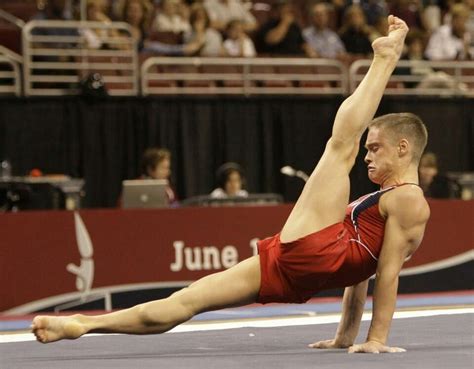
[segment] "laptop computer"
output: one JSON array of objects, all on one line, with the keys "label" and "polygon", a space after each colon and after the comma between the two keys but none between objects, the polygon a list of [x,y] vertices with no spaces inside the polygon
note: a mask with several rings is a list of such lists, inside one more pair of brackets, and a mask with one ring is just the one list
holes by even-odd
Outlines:
[{"label": "laptop computer", "polygon": [[144,179],[139,179],[137,180],[124,180],[122,183],[123,190],[122,195],[122,208],[126,209],[133,208],[157,208],[169,206],[169,200],[166,191],[168,184],[168,180]]}]

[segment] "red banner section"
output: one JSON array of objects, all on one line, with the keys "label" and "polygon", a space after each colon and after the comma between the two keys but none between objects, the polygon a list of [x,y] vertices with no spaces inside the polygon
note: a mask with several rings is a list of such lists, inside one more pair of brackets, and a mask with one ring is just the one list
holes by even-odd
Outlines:
[{"label": "red banner section", "polygon": [[[0,254],[0,280],[2,288],[0,303],[1,312],[33,301],[86,288],[87,283],[93,289],[102,287],[157,282],[193,281],[207,274],[225,269],[256,253],[256,239],[272,235],[280,230],[291,209],[289,205],[279,206],[250,207],[190,208],[154,210],[85,210],[78,213],[54,211],[0,214],[1,243]],[[470,251],[473,247],[473,237],[474,201],[434,201],[430,202],[432,214],[422,246],[407,264],[406,268],[419,266],[453,257]],[[75,274],[81,275],[82,279],[77,283]]]}]

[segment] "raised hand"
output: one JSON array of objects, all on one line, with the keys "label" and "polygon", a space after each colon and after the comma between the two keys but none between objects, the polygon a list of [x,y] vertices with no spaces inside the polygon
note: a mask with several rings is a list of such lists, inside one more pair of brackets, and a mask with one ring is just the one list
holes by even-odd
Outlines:
[{"label": "raised hand", "polygon": [[403,50],[405,37],[409,29],[405,22],[401,19],[392,15],[389,15],[388,20],[389,28],[388,32],[388,36],[380,37],[375,40],[372,44],[375,56],[382,57],[399,58]]},{"label": "raised hand", "polygon": [[354,346],[349,347],[348,353],[371,353],[375,354],[384,353],[397,353],[406,352],[406,350],[402,348],[386,346],[378,342],[373,341],[369,341],[362,344],[352,345]]},{"label": "raised hand", "polygon": [[290,9],[284,8],[281,15],[281,21],[287,25],[291,25],[295,20],[295,16],[292,10]]}]

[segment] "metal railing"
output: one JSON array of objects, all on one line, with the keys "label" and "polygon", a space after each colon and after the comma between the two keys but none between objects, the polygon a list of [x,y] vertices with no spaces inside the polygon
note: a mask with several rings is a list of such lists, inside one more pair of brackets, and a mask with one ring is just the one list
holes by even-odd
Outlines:
[{"label": "metal railing", "polygon": [[139,94],[138,75],[138,57],[136,42],[131,32],[131,28],[127,23],[115,22],[107,24],[99,22],[73,21],[31,21],[23,28],[24,92],[26,96],[51,95],[69,95],[79,93],[79,83],[93,73],[100,73],[108,89],[109,95],[135,95]]},{"label": "metal railing", "polygon": [[183,58],[167,57],[153,57],[146,60],[141,67],[141,86],[143,95],[178,94],[241,94],[245,95],[262,94],[345,94],[348,88],[347,81],[347,69],[341,62],[334,60],[298,58],[201,58],[187,57]]},{"label": "metal railing", "polygon": [[[138,65],[137,44],[131,33],[131,26],[125,23],[108,23],[81,21],[31,21],[23,27],[23,57],[8,58],[15,61],[12,73],[18,73],[19,67],[18,58],[23,61],[23,74],[24,96],[51,95],[73,95],[81,93],[80,84],[89,74],[97,73],[101,75],[110,94],[132,96],[142,95],[205,94],[230,94],[253,95],[277,94],[296,95],[346,95],[354,91],[369,67],[372,60],[357,60],[349,67],[337,60],[298,58],[210,58],[188,57],[151,57],[145,60],[140,69]],[[474,96],[474,61],[451,62],[414,61],[400,60],[384,92],[388,95],[401,95]],[[141,77],[141,90],[138,84]]]},{"label": "metal railing", "polygon": [[6,11],[0,8],[0,18],[20,28],[23,28],[25,24],[25,22],[21,19]]},{"label": "metal railing", "polygon": [[8,95],[13,94],[17,96],[21,96],[21,80],[20,67],[18,63],[14,60],[4,55],[0,55],[0,94],[6,94]]},{"label": "metal railing", "polygon": [[3,46],[4,45],[0,45],[0,55],[5,57],[15,62],[20,65],[22,65],[23,61],[23,57],[8,48]]},{"label": "metal railing", "polygon": [[[448,96],[474,96],[474,61],[431,61],[421,60],[417,61],[411,60],[400,60],[394,72],[391,77],[385,90],[385,95],[425,95]],[[349,93],[352,93],[361,81],[370,66],[371,60],[358,60],[353,62],[349,69],[350,90]]]}]

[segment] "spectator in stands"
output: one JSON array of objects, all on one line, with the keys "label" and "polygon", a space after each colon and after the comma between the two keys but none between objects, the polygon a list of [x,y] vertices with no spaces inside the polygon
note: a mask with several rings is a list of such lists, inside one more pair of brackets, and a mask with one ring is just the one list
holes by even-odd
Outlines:
[{"label": "spectator in stands", "polygon": [[307,44],[313,49],[316,57],[325,58],[342,58],[345,54],[345,48],[341,40],[337,34],[328,27],[329,16],[327,5],[326,3],[314,3],[309,10],[311,18],[311,26],[303,30],[303,37]]},{"label": "spectator in stands", "polygon": [[[348,4],[346,0],[324,0],[328,5],[329,9],[331,9],[332,17],[332,21],[333,23],[331,28],[334,30],[338,30],[342,26],[344,13],[346,8]],[[318,0],[315,1],[318,2]]]},{"label": "spectator in stands", "polygon": [[[66,8],[67,0],[49,0],[45,5],[44,9],[39,11],[31,20],[68,20],[67,15],[69,13]],[[73,29],[61,28],[38,28],[33,30],[33,34],[37,35],[58,36],[77,36],[77,32]],[[55,47],[67,47],[71,44],[65,44],[63,45],[59,43],[51,44],[53,43],[49,43],[44,46],[47,47],[47,45]]]},{"label": "spectator in stands", "polygon": [[137,41],[139,52],[146,52],[151,54],[177,56],[192,55],[196,53],[203,45],[203,40],[199,39],[188,44],[172,45],[156,41],[148,40],[148,34],[150,19],[152,12],[152,4],[147,0],[127,0],[122,3],[123,8],[121,10],[119,20],[129,23],[132,28],[132,35]]},{"label": "spectator in stands", "polygon": [[419,169],[419,179],[420,187],[423,189],[425,196],[435,198],[441,198],[460,197],[460,185],[455,181],[450,179],[446,176],[439,173],[437,156],[431,152],[425,152],[420,160]]},{"label": "spectator in stands", "polygon": [[[406,47],[405,52],[401,59],[402,60],[408,60],[412,61],[412,67],[397,67],[394,72],[395,75],[410,75],[427,76],[434,73],[433,69],[429,66],[422,62],[426,60],[424,53],[426,42],[426,35],[423,31],[416,30],[410,30],[406,38],[405,43]],[[404,82],[404,86],[408,88],[412,88],[417,86],[419,82]]]},{"label": "spectator in stands", "polygon": [[[88,28],[84,28],[79,32],[85,37],[88,47],[93,49],[108,48],[119,48],[121,45],[114,43],[108,43],[103,41],[104,39],[111,38],[118,38],[120,37],[119,33],[115,30],[103,28],[98,28],[94,29]],[[107,13],[106,5],[103,0],[87,0],[87,20],[103,23],[104,25],[108,25],[112,22]]]},{"label": "spectator in stands", "polygon": [[227,162],[219,167],[216,174],[217,185],[218,187],[211,192],[210,197],[215,198],[242,197],[248,197],[248,192],[243,189],[245,182],[243,171],[240,165],[236,163],[232,162]]},{"label": "spectator in stands", "polygon": [[87,0],[87,20],[91,21],[102,22],[108,24],[112,22],[108,14],[106,3],[102,0]]},{"label": "spectator in stands", "polygon": [[377,19],[376,19],[374,25],[373,23],[372,31],[370,35],[370,38],[371,42],[380,37],[387,36],[388,34],[388,20],[387,16],[382,16]]},{"label": "spectator in stands", "polygon": [[467,91],[467,86],[463,83],[459,82],[453,77],[442,71],[436,71],[426,63],[426,58],[424,54],[426,42],[426,33],[416,29],[409,31],[405,40],[406,50],[401,60],[411,60],[411,67],[397,67],[394,72],[395,75],[412,76],[420,76],[419,81],[408,81],[404,82],[404,87],[408,88],[431,89],[439,89],[441,92],[452,93],[454,89],[457,92],[463,93]]},{"label": "spectator in stands", "polygon": [[[67,4],[67,0],[48,0],[43,10],[40,11],[31,19],[36,20],[68,20]],[[35,28],[32,32],[33,35],[44,36],[72,36],[77,37],[79,34],[74,28]],[[76,62],[75,57],[70,55],[34,55],[32,58],[34,62]],[[75,44],[70,42],[35,42],[34,45],[35,48],[71,49],[75,47]],[[35,70],[34,73],[38,73],[42,75],[70,75],[77,76],[77,71],[70,69],[46,69],[44,70]],[[32,86],[41,86],[41,88],[63,88],[67,85],[61,82],[34,82]]]},{"label": "spectator in stands", "polygon": [[455,4],[451,10],[451,24],[446,24],[437,29],[430,37],[426,51],[426,56],[431,60],[464,60],[471,59],[472,56],[469,49],[470,45],[470,35],[467,29],[466,24],[469,17],[469,9],[463,4]]},{"label": "spectator in stands", "polygon": [[191,26],[191,32],[184,35],[185,42],[190,43],[203,39],[204,41],[203,45],[199,51],[199,56],[212,57],[225,55],[225,51],[223,47],[223,42],[221,34],[210,26],[210,21],[208,13],[203,5],[196,3],[191,8],[190,20]]},{"label": "spectator in stands", "polygon": [[275,17],[271,19],[261,27],[257,34],[257,43],[258,52],[264,54],[295,56],[306,55],[312,57],[316,56],[312,48],[304,41],[301,29],[295,18],[295,9],[290,0],[279,0],[274,6]]},{"label": "spectator in stands", "polygon": [[145,40],[144,45],[143,52],[157,55],[176,56],[191,56],[195,55],[202,49],[205,42],[205,38],[199,34],[197,37],[186,43],[182,44],[169,44],[157,41]]},{"label": "spectator in stands", "polygon": [[[169,182],[171,173],[171,154],[169,150],[162,148],[149,148],[144,153],[142,157],[141,168],[142,173],[140,177],[142,179],[155,179],[168,180],[168,184]],[[166,192],[171,206],[177,203],[177,198],[175,192],[169,183]]]},{"label": "spectator in stands", "polygon": [[244,30],[243,23],[239,20],[236,19],[229,22],[227,26],[227,38],[224,42],[224,48],[228,56],[237,57],[255,57],[256,53],[253,41],[248,37]]},{"label": "spectator in stands", "polygon": [[240,20],[245,32],[253,32],[257,27],[257,23],[255,18],[246,6],[242,2],[241,0],[205,0],[204,4],[209,14],[212,27],[220,31],[225,31],[230,21],[235,20]]},{"label": "spectator in stands", "polygon": [[468,9],[469,11],[469,15],[468,19],[466,23],[466,27],[469,33],[470,37],[470,41],[471,55],[473,54],[474,46],[474,0],[465,0],[464,3]]},{"label": "spectator in stands", "polygon": [[190,12],[190,1],[183,0],[179,0],[177,10],[178,15],[183,19],[185,19],[189,24]]},{"label": "spectator in stands", "polygon": [[441,13],[442,15],[441,9],[439,5],[439,0],[428,0],[423,9],[422,14],[422,18],[425,30],[429,35],[434,31],[441,26]]},{"label": "spectator in stands", "polygon": [[32,19],[35,20],[68,20],[67,13],[66,7],[67,9],[67,0],[48,0],[45,4],[44,9],[38,12]]},{"label": "spectator in stands", "polygon": [[372,52],[371,41],[371,33],[373,32],[373,28],[368,25],[362,8],[358,5],[355,4],[348,7],[344,15],[343,24],[339,32],[341,39],[343,42],[348,53],[362,57],[370,55]]},{"label": "spectator in stands", "polygon": [[334,25],[333,29],[340,29],[343,24],[343,20],[346,10],[350,5],[355,4],[359,5],[362,9],[364,13],[366,18],[367,24],[372,26],[376,24],[377,20],[381,17],[387,17],[389,13],[387,1],[383,0],[314,0],[317,2],[323,1],[329,4],[331,11],[333,19],[331,24],[335,24]]},{"label": "spectator in stands", "polygon": [[150,19],[153,9],[152,4],[147,0],[126,0],[123,4],[119,20],[130,24],[132,35],[137,41],[139,51],[143,50],[145,40],[148,36],[148,32],[150,24]]},{"label": "spectator in stands", "polygon": [[160,32],[170,32],[178,34],[179,33],[190,32],[191,28],[189,22],[187,18],[183,18],[178,9],[183,6],[181,0],[163,0],[160,5],[159,11],[153,23],[153,30]]},{"label": "spectator in stands", "polygon": [[[380,18],[387,19],[389,12],[386,0],[363,0],[359,2],[366,17],[367,23],[371,26],[375,26],[380,19]],[[356,0],[351,2],[356,3]]]}]

